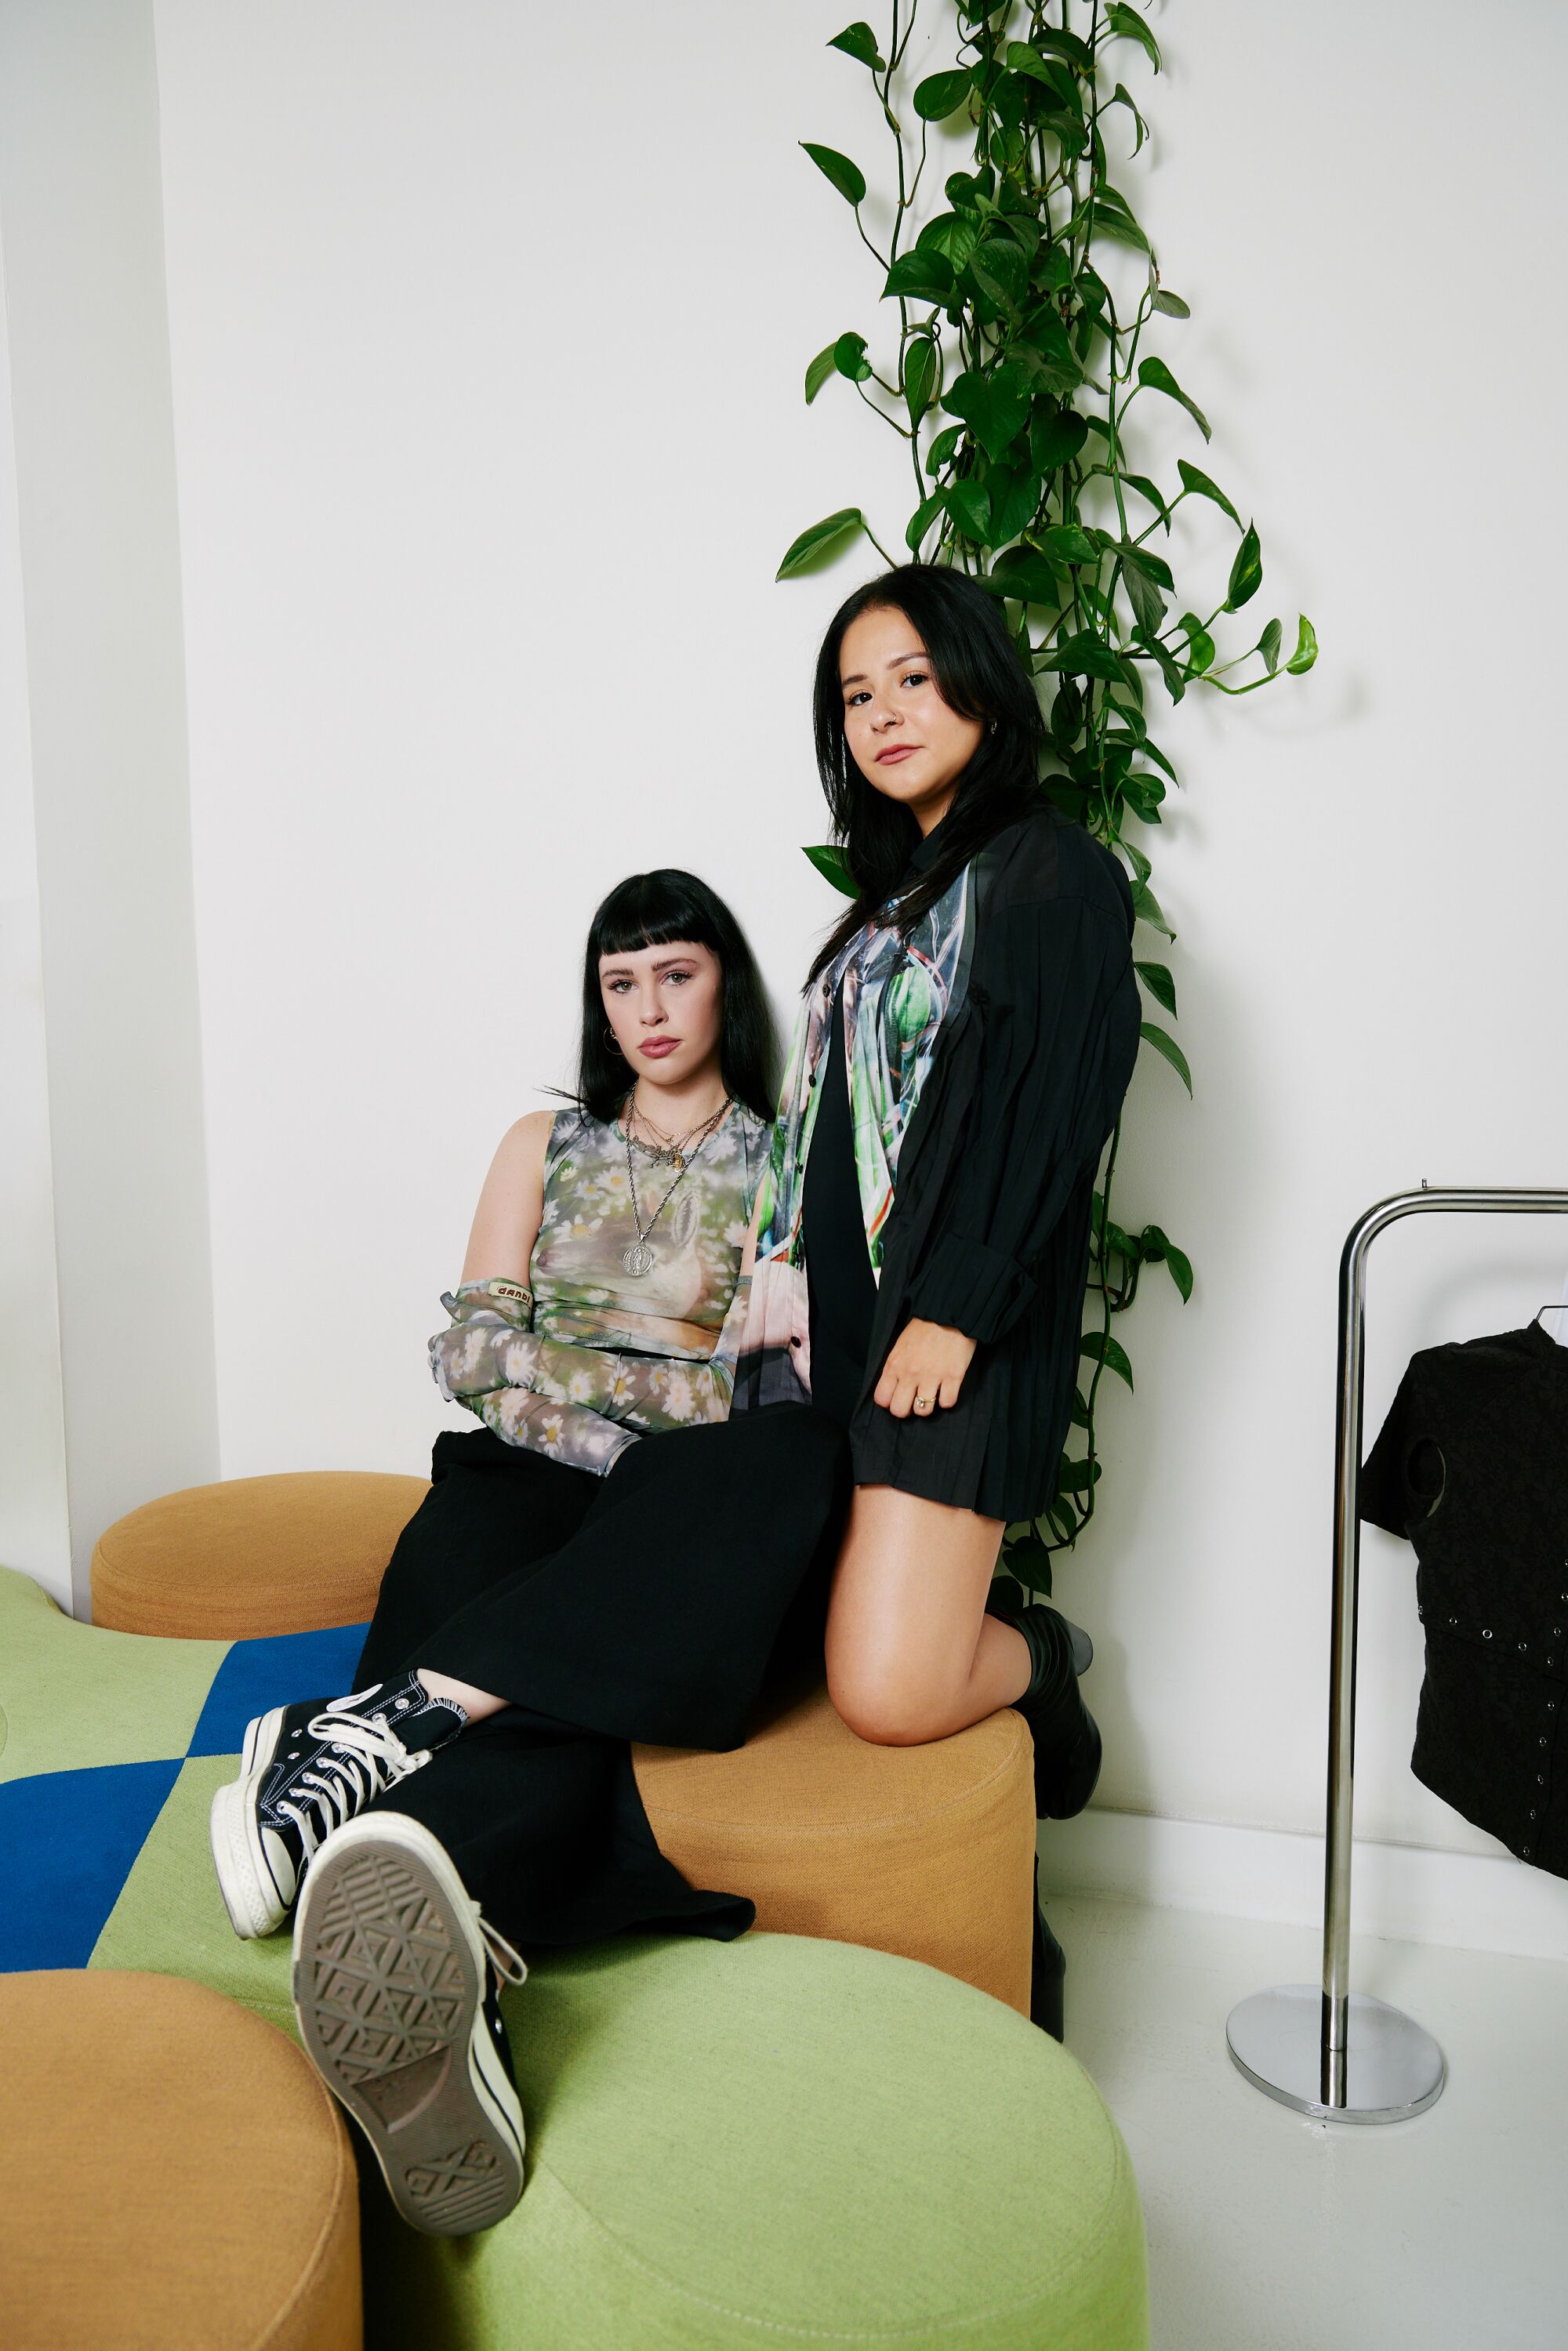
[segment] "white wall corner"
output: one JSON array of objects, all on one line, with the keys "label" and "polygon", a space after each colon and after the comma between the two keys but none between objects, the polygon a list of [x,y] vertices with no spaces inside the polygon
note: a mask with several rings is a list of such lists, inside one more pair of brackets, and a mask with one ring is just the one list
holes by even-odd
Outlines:
[{"label": "white wall corner", "polygon": [[[35,1244],[47,1238],[37,1186],[46,1168],[51,1184],[58,1361],[74,1604],[84,1613],[92,1542],[112,1519],[151,1496],[218,1474],[212,1309],[188,796],[181,585],[163,256],[158,99],[152,10],[146,0],[24,0],[0,16],[0,229],[6,287],[16,500],[12,544],[20,581],[42,1006],[32,1032],[47,1077],[47,1125],[34,1104],[28,1165]],[[47,1375],[53,1338],[36,1318],[12,1343]]]}]

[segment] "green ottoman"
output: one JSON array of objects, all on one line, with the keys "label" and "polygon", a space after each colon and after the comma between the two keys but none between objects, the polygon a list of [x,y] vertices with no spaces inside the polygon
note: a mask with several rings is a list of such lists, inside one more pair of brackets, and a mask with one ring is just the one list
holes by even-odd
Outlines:
[{"label": "green ottoman", "polygon": [[729,1945],[671,1938],[629,1938],[540,1966],[506,2007],[530,2134],[525,2197],[508,2220],[479,2238],[419,2241],[397,2222],[371,2163],[363,2166],[365,2336],[382,2351],[736,2351],[736,2346],[879,2346],[894,2351],[1140,2351],[1148,2340],[1142,2220],[1127,2155],[1090,2079],[1061,2047],[1000,2002],[918,1962],[821,1938],[752,1933]]},{"label": "green ottoman", "polygon": [[[403,2230],[364,2164],[366,2342],[383,2351],[731,2351],[731,2346],[866,2345],[898,2351],[1138,2351],[1148,2343],[1143,2238],[1137,2197],[1123,2142],[1088,2077],[1065,2052],[999,2001],[918,1962],[839,1942],[754,1931],[730,1945],[675,1937],[632,1937],[541,1961],[505,2005],[528,2126],[528,2185],[518,2208],[492,2232],[452,2241]],[[211,1868],[205,1830],[211,1789],[233,1773],[239,1728],[272,1687],[333,1687],[312,1644],[355,1635],[289,1635],[286,1644],[172,1642],[71,1625],[23,1579],[0,1573],[0,1700],[11,1734],[0,1758],[0,1833],[14,1860],[13,1903],[0,1917],[0,1968],[86,1965],[159,1971],[200,1980],[291,2030],[288,1936],[246,1944],[230,1931]]]}]

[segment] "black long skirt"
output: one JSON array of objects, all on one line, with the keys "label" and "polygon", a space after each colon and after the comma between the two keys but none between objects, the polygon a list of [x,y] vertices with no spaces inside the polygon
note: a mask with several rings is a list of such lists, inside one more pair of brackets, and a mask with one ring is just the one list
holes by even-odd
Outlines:
[{"label": "black long skirt", "polygon": [[828,1591],[852,1487],[844,1431],[813,1406],[785,1405],[637,1441],[601,1478],[506,1443],[488,1429],[442,1433],[434,1446],[431,1491],[402,1534],[383,1579],[354,1687],[425,1667],[507,1698],[502,1710],[465,1729],[375,1803],[419,1819],[441,1840],[489,1921],[523,1950],[591,1942],[623,1930],[686,1932],[731,1940],[753,1924],[756,1906],[742,1893],[694,1888],[658,1849],[632,1773],[632,1740],[727,1751],[741,1745],[763,1687],[820,1666]]}]

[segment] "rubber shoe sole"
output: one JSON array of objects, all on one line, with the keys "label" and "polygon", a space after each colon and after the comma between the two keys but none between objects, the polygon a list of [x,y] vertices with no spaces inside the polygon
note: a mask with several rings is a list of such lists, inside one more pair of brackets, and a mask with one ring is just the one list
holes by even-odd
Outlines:
[{"label": "rubber shoe sole", "polygon": [[214,1867],[225,1908],[235,1934],[245,1939],[258,1939],[275,1933],[287,1918],[289,1906],[267,1860],[256,1804],[263,1772],[256,1771],[219,1787],[214,1793],[209,1816],[210,1841]]},{"label": "rubber shoe sole", "polygon": [[463,1881],[437,1838],[408,1816],[384,1813],[350,1822],[332,1834],[314,1857],[299,1898],[294,1939],[293,1997],[303,2043],[327,2085],[365,2134],[401,2216],[418,2231],[440,2235],[465,2235],[495,2225],[517,2203],[524,2183],[524,2120],[517,2093],[489,2037],[484,2010],[489,1960]]},{"label": "rubber shoe sole", "polygon": [[244,1779],[259,1770],[267,1769],[274,1759],[284,1723],[285,1709],[279,1706],[251,1720],[247,1726],[242,1750],[240,1777]]}]

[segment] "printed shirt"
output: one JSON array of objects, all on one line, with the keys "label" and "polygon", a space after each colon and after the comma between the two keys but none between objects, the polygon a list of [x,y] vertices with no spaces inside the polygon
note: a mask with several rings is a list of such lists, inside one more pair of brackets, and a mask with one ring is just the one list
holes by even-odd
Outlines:
[{"label": "printed shirt", "polygon": [[759,1233],[747,1314],[739,1347],[747,1368],[745,1402],[802,1401],[810,1392],[809,1296],[802,1238],[805,1174],[831,1031],[833,998],[842,988],[841,1014],[848,1070],[856,1177],[873,1276],[880,1279],[883,1233],[894,1201],[899,1152],[931,1064],[939,1031],[961,1001],[968,973],[974,871],[971,863],[904,938],[893,919],[896,901],[889,901],[824,969],[801,1003],[762,1186]]},{"label": "printed shirt", "polygon": [[575,1111],[556,1114],[548,1138],[543,1210],[526,1285],[507,1276],[465,1284],[441,1299],[453,1321],[429,1342],[432,1369],[442,1395],[470,1409],[505,1440],[601,1476],[640,1435],[729,1416],[736,1352],[747,1301],[738,1271],[769,1129],[738,1102],[681,1172],[632,1150],[637,1203],[654,1264],[642,1277],[627,1273],[622,1255],[638,1241],[625,1141],[619,1126]]}]

